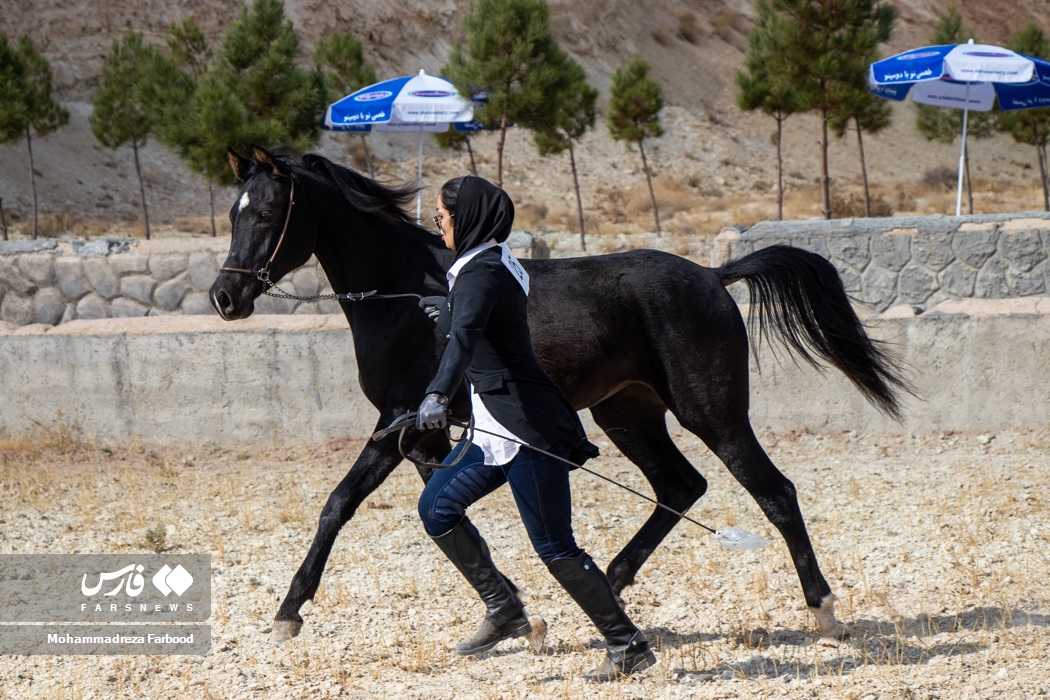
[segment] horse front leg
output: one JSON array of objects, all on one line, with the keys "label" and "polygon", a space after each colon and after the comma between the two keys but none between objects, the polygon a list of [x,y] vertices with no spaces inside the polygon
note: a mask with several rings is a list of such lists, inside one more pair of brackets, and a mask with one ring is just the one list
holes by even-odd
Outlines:
[{"label": "horse front leg", "polygon": [[[299,611],[306,600],[312,600],[318,588],[327,560],[340,529],[351,519],[363,500],[385,480],[402,459],[398,446],[398,434],[393,434],[378,442],[369,440],[351,469],[330,495],[321,513],[316,534],[305,559],[294,576],[289,589],[276,615],[271,635],[271,642],[280,643],[298,635],[304,623]],[[449,444],[443,433],[433,432],[422,434],[410,429],[402,445],[411,452],[414,458],[429,462],[438,462],[449,452]],[[420,468],[420,474],[425,482],[432,473],[431,469]],[[376,428],[386,427],[391,420],[381,418]]]},{"label": "horse front leg", "polygon": [[[312,600],[319,586],[326,563],[340,529],[351,519],[363,500],[385,480],[402,459],[397,447],[397,436],[393,435],[379,442],[369,440],[349,471],[330,495],[320,515],[317,530],[305,559],[293,577],[289,589],[276,614],[271,635],[271,642],[280,643],[298,635],[304,622],[298,611],[307,600]],[[377,429],[388,424],[381,419]]]}]

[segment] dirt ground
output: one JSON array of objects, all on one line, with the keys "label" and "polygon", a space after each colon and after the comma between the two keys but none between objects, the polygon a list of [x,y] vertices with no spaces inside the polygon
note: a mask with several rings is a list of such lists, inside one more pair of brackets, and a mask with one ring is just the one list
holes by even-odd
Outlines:
[{"label": "dirt ground", "polygon": [[[741,553],[724,549],[704,530],[682,522],[657,551],[624,596],[629,612],[655,643],[661,664],[635,679],[596,688],[580,679],[602,656],[598,635],[532,553],[507,492],[493,494],[472,514],[505,571],[525,589],[529,612],[543,615],[551,627],[546,654],[534,655],[523,640],[511,640],[480,659],[456,657],[452,648],[480,620],[481,604],[423,533],[414,510],[420,482],[413,469],[404,464],[365,502],[340,536],[300,637],[277,647],[268,642],[273,614],[307,548],[322,504],[362,445],[354,440],[260,452],[193,445],[178,450],[81,444],[68,430],[43,430],[32,438],[0,444],[0,551],[9,553],[146,552],[146,532],[163,532],[167,552],[212,553],[212,647],[204,657],[1,657],[0,698],[312,698],[316,697],[491,698],[846,698],[856,700],[934,698],[1033,698],[1050,696],[1050,604],[1048,427],[1038,431],[881,437],[853,434],[767,434],[761,440],[795,485],[823,571],[840,600],[838,612],[854,633],[846,643],[817,638],[785,547],[749,496],[690,434],[677,441],[710,482],[710,491],[689,515],[716,528],[739,527],[774,539],[765,549]],[[586,473],[573,476],[577,539],[605,564],[650,513],[649,504]],[[648,493],[639,473],[608,444],[594,468]]]}]

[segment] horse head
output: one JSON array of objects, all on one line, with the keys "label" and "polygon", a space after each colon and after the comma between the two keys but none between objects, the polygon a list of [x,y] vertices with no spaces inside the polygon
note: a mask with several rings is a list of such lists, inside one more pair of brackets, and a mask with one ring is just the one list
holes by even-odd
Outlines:
[{"label": "horse head", "polygon": [[231,246],[227,258],[210,290],[210,302],[224,320],[246,319],[253,312],[255,299],[266,290],[268,281],[275,282],[293,270],[306,263],[314,251],[317,228],[308,207],[294,205],[301,192],[297,191],[297,175],[293,172],[291,159],[258,147],[253,147],[253,159],[248,159],[228,148],[228,157],[234,175],[243,185],[230,213],[232,228]]}]

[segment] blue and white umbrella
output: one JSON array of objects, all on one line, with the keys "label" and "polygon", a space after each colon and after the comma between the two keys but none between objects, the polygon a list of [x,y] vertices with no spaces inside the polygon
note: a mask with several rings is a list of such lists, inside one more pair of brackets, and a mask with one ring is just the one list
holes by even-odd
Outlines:
[{"label": "blue and white umbrella", "polygon": [[[448,131],[450,124],[463,125],[473,124],[473,103],[459,95],[452,83],[443,78],[426,74],[425,70],[420,70],[418,75],[400,77],[380,82],[361,89],[330,105],[325,113],[324,128],[335,131],[366,132],[370,130],[419,133],[418,178],[422,182],[423,134]],[[417,200],[417,223],[421,216],[422,191]]]},{"label": "blue and white umbrella", "polygon": [[1050,106],[1050,62],[991,45],[975,44],[972,40],[966,44],[951,44],[918,48],[872,63],[869,70],[868,87],[877,96],[902,102],[909,95],[917,103],[963,109],[962,136],[957,182],[956,216],[960,215],[963,171],[965,157],[968,111],[991,111],[997,96],[1001,110],[1013,110]]}]

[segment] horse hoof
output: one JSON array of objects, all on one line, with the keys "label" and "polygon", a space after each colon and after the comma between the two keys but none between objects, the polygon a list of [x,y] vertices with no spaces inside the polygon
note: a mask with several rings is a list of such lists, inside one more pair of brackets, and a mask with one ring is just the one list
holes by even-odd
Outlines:
[{"label": "horse hoof", "polygon": [[819,608],[811,608],[816,619],[818,632],[823,637],[831,638],[842,641],[851,637],[851,630],[843,623],[837,620],[835,616],[834,607],[837,597],[832,594],[826,597]]},{"label": "horse hoof", "polygon": [[847,625],[837,620],[833,620],[831,624],[823,625],[818,625],[818,633],[822,638],[831,639],[842,641],[848,640],[851,636],[851,630]]},{"label": "horse hoof", "polygon": [[848,640],[851,636],[851,631],[848,626],[841,622],[836,622],[835,628],[829,635],[824,635],[840,641]]},{"label": "horse hoof", "polygon": [[543,651],[548,628],[546,621],[540,616],[535,615],[527,617],[531,628],[528,639],[534,653],[539,654]]},{"label": "horse hoof", "polygon": [[275,620],[273,626],[270,636],[270,642],[274,644],[280,644],[295,637],[300,633],[303,623],[302,621]]}]

